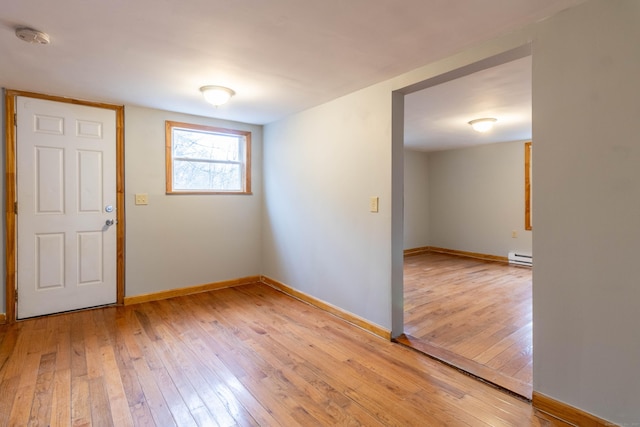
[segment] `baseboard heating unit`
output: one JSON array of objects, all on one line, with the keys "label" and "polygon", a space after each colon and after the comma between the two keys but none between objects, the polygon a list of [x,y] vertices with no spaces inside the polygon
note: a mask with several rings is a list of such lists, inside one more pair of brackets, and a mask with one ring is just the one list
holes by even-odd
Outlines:
[{"label": "baseboard heating unit", "polygon": [[508,252],[508,258],[509,264],[532,267],[532,255],[515,252]]}]

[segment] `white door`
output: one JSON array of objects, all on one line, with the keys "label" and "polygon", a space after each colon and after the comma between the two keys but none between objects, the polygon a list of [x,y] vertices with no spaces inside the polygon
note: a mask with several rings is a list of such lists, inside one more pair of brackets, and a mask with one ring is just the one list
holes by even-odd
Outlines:
[{"label": "white door", "polygon": [[115,303],[117,294],[116,271],[117,250],[116,239],[116,112],[112,110],[19,96],[17,100],[17,133],[16,146],[17,168],[17,317],[21,319],[35,316]]}]

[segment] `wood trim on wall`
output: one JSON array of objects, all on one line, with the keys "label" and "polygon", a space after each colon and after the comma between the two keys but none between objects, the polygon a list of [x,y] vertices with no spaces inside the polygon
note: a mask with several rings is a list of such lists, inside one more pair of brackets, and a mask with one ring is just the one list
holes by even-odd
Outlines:
[{"label": "wood trim on wall", "polygon": [[235,279],[187,287],[167,290],[146,294],[127,297],[124,298],[124,305],[130,305],[153,301],[161,300],[181,296],[188,295],[237,286],[260,282],[260,276],[250,276],[248,277]]},{"label": "wood trim on wall", "polygon": [[16,132],[15,123],[15,99],[16,93],[12,91],[5,91],[5,196],[5,207],[6,211],[5,222],[5,266],[6,270],[5,275],[5,283],[6,289],[5,296],[6,312],[5,321],[14,322],[16,317],[15,311],[16,249],[15,245],[16,229],[15,205],[16,201],[16,164],[15,160],[16,156],[15,151]]},{"label": "wood trim on wall", "polygon": [[556,400],[543,394],[533,391],[532,402],[533,407],[554,417],[572,424],[583,427],[618,427],[616,424],[602,419],[577,408]]},{"label": "wood trim on wall", "polygon": [[0,324],[5,324],[6,322],[6,314],[4,313],[0,313]]},{"label": "wood trim on wall", "polygon": [[262,275],[259,280],[265,284],[292,297],[328,312],[341,319],[387,340],[391,340],[391,331],[384,328],[358,316],[348,312],[342,309],[311,296],[305,293],[292,288],[280,282]]},{"label": "wood trim on wall", "polygon": [[427,246],[423,247],[419,247],[415,248],[407,249],[404,250],[404,256],[407,257],[421,255],[425,253],[431,252],[431,247]]},{"label": "wood trim on wall", "polygon": [[525,219],[525,230],[532,230],[532,222],[531,209],[532,211],[531,194],[532,171],[531,169],[532,147],[532,142],[527,142],[524,144],[525,148],[525,169],[524,167],[525,175]]},{"label": "wood trim on wall", "polygon": [[508,263],[508,257],[464,251],[430,246],[426,246],[410,249],[404,250],[404,256],[406,257],[420,255],[425,253],[432,252],[447,254],[478,259]]},{"label": "wood trim on wall", "polygon": [[124,106],[87,101],[10,89],[5,91],[5,122],[6,126],[5,171],[5,199],[6,213],[5,224],[6,252],[5,256],[6,274],[5,280],[6,290],[6,322],[13,323],[16,319],[15,289],[16,284],[16,219],[15,204],[17,200],[16,187],[16,155],[15,150],[16,138],[15,117],[16,97],[20,96],[112,110],[116,113],[116,212],[117,222],[116,240],[117,244],[116,265],[116,304],[124,304],[124,274],[125,270],[124,261],[125,234],[124,195]]},{"label": "wood trim on wall", "polygon": [[117,283],[116,292],[116,303],[120,305],[124,304],[125,288],[125,229],[126,225],[125,214],[125,197],[124,158],[124,106],[112,106],[116,114],[116,218],[117,222],[116,233],[116,243],[117,247],[116,260],[116,279]]}]

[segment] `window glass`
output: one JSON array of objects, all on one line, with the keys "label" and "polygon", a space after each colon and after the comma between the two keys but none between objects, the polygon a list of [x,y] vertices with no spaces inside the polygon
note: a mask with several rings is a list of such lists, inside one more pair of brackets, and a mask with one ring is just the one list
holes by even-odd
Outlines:
[{"label": "window glass", "polygon": [[167,121],[167,193],[250,193],[249,159],[250,153],[250,132],[173,122]]}]

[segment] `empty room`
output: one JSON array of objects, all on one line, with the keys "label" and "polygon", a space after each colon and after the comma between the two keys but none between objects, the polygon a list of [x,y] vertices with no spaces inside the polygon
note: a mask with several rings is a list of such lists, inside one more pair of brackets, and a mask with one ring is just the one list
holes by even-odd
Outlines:
[{"label": "empty room", "polygon": [[[532,265],[531,188],[531,55],[523,56],[405,95],[404,157],[404,286],[405,330],[399,341],[528,399],[532,397]],[[486,126],[476,130],[473,124]]]},{"label": "empty room", "polygon": [[[633,425],[640,422],[640,338],[634,317],[640,294],[633,265],[640,246],[639,147],[637,140],[640,6],[636,0],[488,1],[435,2],[335,1],[302,4],[294,1],[57,1],[4,3],[0,15],[0,74],[3,151],[3,285],[0,294],[0,426],[25,425],[427,425],[466,426]],[[531,273],[530,329],[530,395],[518,396],[499,384],[397,342],[407,335],[412,301],[405,294],[405,250],[427,247],[506,257],[514,249],[536,255],[532,267],[507,267]],[[520,199],[516,221],[456,222],[459,215],[500,215],[484,211],[501,191],[473,195],[474,208],[453,209],[444,204],[459,188],[440,180],[449,175],[477,178],[497,173],[498,141],[462,157],[451,155],[456,149],[428,152],[425,171],[428,201],[427,238],[407,243],[406,191],[416,184],[407,177],[406,120],[414,96],[467,75],[525,58],[531,61],[531,136],[509,140],[519,145],[515,168],[524,180],[524,142],[532,141],[532,231],[524,230]],[[491,336],[520,326],[508,321],[453,335],[460,347],[474,335]],[[443,167],[464,157],[492,157],[490,171]],[[492,242],[469,235],[481,230],[507,241],[498,249],[452,242]],[[480,299],[469,303],[478,319],[500,310]],[[449,118],[472,133],[467,112]],[[498,346],[480,358],[497,363]],[[455,237],[462,224],[475,228]],[[500,115],[495,129],[509,120]]]}]

